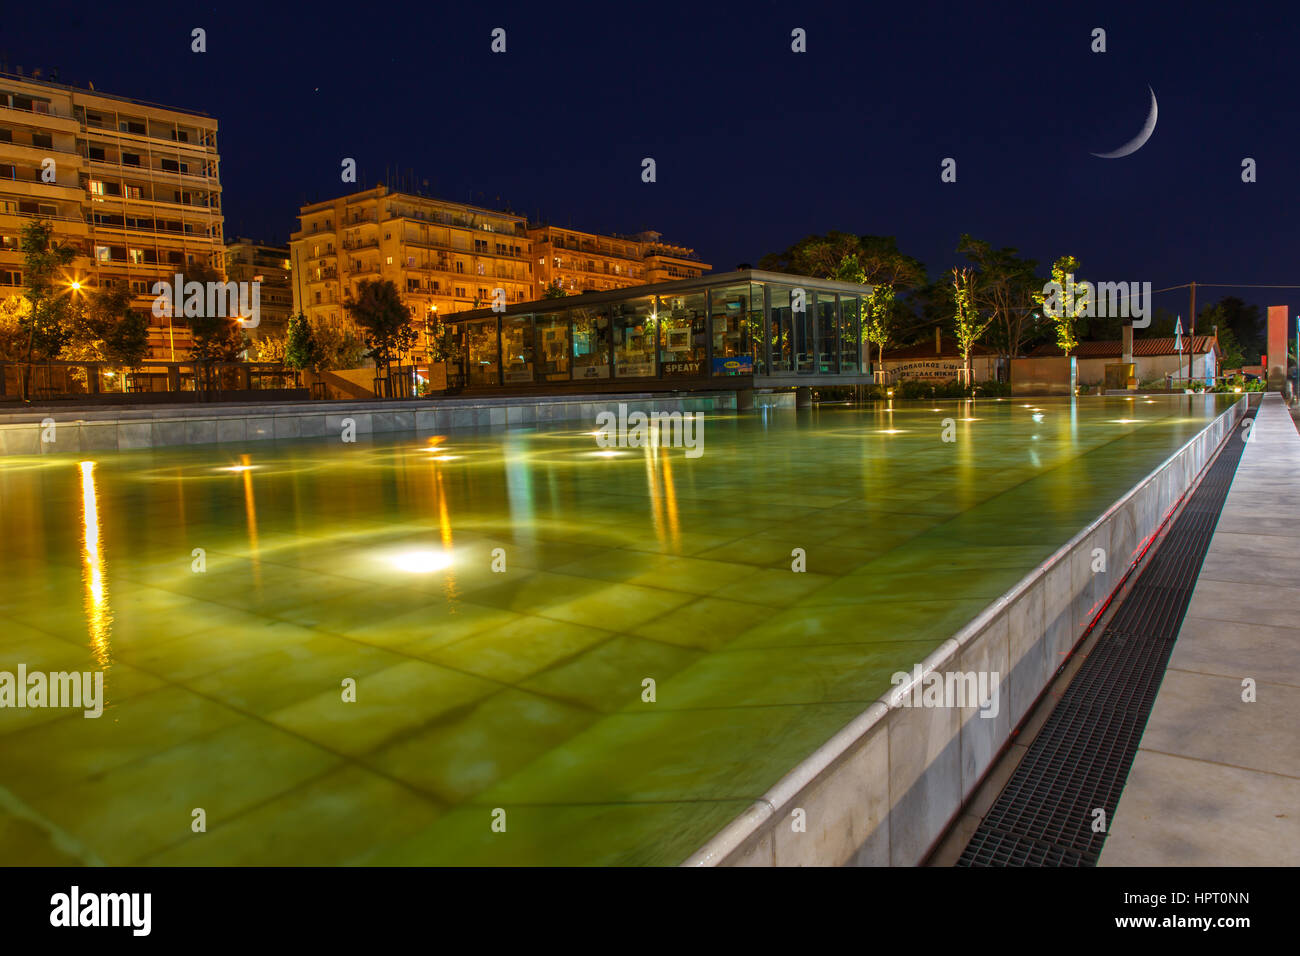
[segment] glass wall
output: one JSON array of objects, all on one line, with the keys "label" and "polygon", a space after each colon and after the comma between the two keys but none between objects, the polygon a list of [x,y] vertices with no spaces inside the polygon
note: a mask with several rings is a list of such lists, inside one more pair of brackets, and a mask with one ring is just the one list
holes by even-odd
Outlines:
[{"label": "glass wall", "polygon": [[862,300],[860,296],[840,294],[840,332],[839,336],[840,354],[839,370],[841,373],[856,374],[861,370],[861,318],[860,313]]},{"label": "glass wall", "polygon": [[792,322],[791,289],[785,286],[769,285],[771,300],[770,315],[768,323],[768,335],[771,351],[772,374],[790,373],[794,370],[791,336]]},{"label": "glass wall", "polygon": [[836,303],[836,294],[832,292],[818,291],[815,295],[814,315],[815,329],[815,356],[814,370],[819,373],[834,373],[838,371],[838,323]]},{"label": "glass wall", "polygon": [[814,307],[812,291],[804,287],[796,287],[791,290],[791,346],[794,358],[795,372],[808,375],[814,371],[814,346],[813,333]]},{"label": "glass wall", "polygon": [[465,323],[465,334],[467,377],[469,385],[499,385],[498,334],[498,323],[496,318]]},{"label": "glass wall", "polygon": [[570,363],[569,320],[568,311],[555,313],[539,314],[535,317],[536,342],[535,349],[538,381],[561,381],[570,379]]},{"label": "glass wall", "polygon": [[534,347],[533,316],[529,314],[502,316],[502,327],[503,379],[505,384],[531,383],[534,379]]},{"label": "glass wall", "polygon": [[635,378],[652,377],[656,374],[655,361],[655,341],[654,298],[649,296],[614,304],[611,309],[611,326],[615,355],[616,378]]},{"label": "glass wall", "polygon": [[726,376],[753,373],[756,366],[754,341],[763,326],[763,291],[760,285],[741,284],[712,290],[710,294],[710,317],[713,353],[712,374]]},{"label": "glass wall", "polygon": [[706,344],[705,339],[707,300],[704,291],[676,297],[658,297],[658,317],[661,367],[665,377],[705,375]]},{"label": "glass wall", "polygon": [[607,379],[611,377],[610,355],[611,343],[610,318],[608,308],[573,308],[568,313],[572,321],[573,380],[586,380]]}]

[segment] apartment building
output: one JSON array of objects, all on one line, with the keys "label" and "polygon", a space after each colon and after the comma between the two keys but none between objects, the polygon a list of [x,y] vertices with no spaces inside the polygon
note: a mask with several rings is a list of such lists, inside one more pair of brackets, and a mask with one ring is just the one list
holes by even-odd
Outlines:
[{"label": "apartment building", "polygon": [[620,289],[635,285],[697,277],[711,268],[708,264],[700,262],[692,249],[663,242],[659,233],[646,232],[631,236],[605,236],[557,226],[538,225],[527,228],[532,247],[538,298],[547,289],[557,284],[569,294]]},{"label": "apartment building", "polygon": [[259,283],[259,325],[246,330],[250,337],[255,338],[284,335],[294,306],[291,275],[292,269],[290,249],[287,245],[276,245],[237,236],[227,242],[225,248],[225,268],[227,280],[235,282]]},{"label": "apartment building", "polygon": [[337,325],[350,325],[344,306],[345,299],[356,296],[362,280],[389,279],[400,289],[414,316],[413,326],[420,335],[416,353],[425,353],[427,318],[492,305],[496,289],[502,289],[508,304],[535,298],[525,217],[378,187],[301,207],[300,228],[290,239],[295,306],[312,320]]},{"label": "apartment building", "polygon": [[22,293],[22,261],[18,240],[24,223],[37,218],[52,222],[57,240],[73,244],[80,253],[68,269],[69,290],[116,286],[131,289],[134,307],[150,316],[150,358],[185,359],[192,341],[183,320],[151,316],[153,284],[199,262],[223,273],[223,224],[216,120],[206,115],[60,84],[37,77],[0,74],[0,297]]}]

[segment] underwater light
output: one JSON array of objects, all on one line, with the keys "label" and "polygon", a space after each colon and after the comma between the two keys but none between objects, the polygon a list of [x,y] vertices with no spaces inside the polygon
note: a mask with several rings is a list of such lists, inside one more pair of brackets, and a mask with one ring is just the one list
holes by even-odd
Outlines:
[{"label": "underwater light", "polygon": [[444,552],[427,550],[406,552],[390,558],[390,563],[399,570],[411,573],[431,573],[446,569],[451,563],[451,556]]}]

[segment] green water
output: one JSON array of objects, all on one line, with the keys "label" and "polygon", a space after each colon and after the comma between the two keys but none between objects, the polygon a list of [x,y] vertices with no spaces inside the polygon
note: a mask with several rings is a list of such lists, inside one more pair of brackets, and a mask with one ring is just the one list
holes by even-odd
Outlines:
[{"label": "green water", "polygon": [[[670,449],[600,451],[587,423],[449,433],[430,450],[429,435],[382,435],[348,444],[336,439],[0,460],[0,672],[105,669],[106,710],[98,720],[67,709],[0,709],[0,861],[7,864],[678,863],[889,687],[889,674],[910,668],[1201,429],[1227,397],[1164,398],[949,402],[866,409],[772,410],[707,418],[701,457]],[[793,549],[806,552],[806,572],[791,571]],[[655,681],[655,702],[642,701],[645,679]],[[495,809],[504,810],[505,832],[493,832]],[[207,832],[194,832],[194,810],[204,813]],[[342,700],[347,679],[355,682],[355,703]]]}]

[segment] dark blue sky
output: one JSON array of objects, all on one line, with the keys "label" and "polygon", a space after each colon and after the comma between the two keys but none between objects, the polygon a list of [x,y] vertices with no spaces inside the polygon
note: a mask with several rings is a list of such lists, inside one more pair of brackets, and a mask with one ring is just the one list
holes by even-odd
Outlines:
[{"label": "dark blue sky", "polygon": [[[354,156],[369,184],[383,181],[386,166],[411,170],[436,196],[497,206],[499,197],[527,215],[603,233],[656,229],[724,270],[830,228],[894,236],[935,275],[958,260],[953,250],[962,231],[1047,261],[1068,251],[1081,259],[1085,279],[1152,281],[1156,288],[1187,282],[1300,283],[1292,225],[1299,188],[1300,15],[1292,4],[995,4],[641,3],[415,4],[318,3],[96,5],[88,11],[12,3],[0,42],[11,66],[59,68],[62,81],[210,113],[219,119],[227,233],[286,240],[301,200],[338,194],[340,158]],[[1149,143],[1127,159],[1101,160],[1088,154],[1116,149],[1142,128],[1151,84],[1159,99],[1159,123]],[[1300,302],[1300,291],[1240,291],[1250,302]],[[190,53],[191,28],[207,29],[208,53]],[[1186,311],[1185,291],[1156,297],[1156,304]],[[1108,53],[1090,53],[1091,30],[1106,28]],[[957,159],[958,183],[940,183],[940,162]],[[807,30],[808,53],[790,52],[792,28]],[[658,182],[640,182],[641,159],[656,158]],[[506,54],[490,53],[490,32],[507,29]],[[1241,183],[1241,160],[1257,160],[1258,182]],[[1202,303],[1226,292],[1207,288]]]}]

